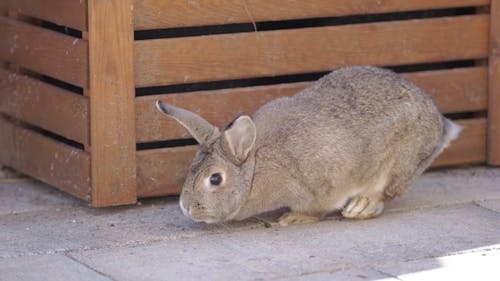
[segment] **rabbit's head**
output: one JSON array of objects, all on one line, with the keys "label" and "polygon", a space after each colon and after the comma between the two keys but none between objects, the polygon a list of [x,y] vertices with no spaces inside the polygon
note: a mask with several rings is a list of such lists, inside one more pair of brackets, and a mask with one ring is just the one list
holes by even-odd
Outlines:
[{"label": "rabbit's head", "polygon": [[194,220],[210,223],[224,222],[233,219],[238,213],[245,202],[250,191],[255,164],[254,149],[256,137],[256,128],[250,116],[240,116],[228,125],[222,132],[201,117],[192,112],[157,101],[156,106],[160,111],[173,118],[184,127],[199,144],[200,148],[191,164],[186,180],[183,186],[180,198],[180,206],[184,214]]}]

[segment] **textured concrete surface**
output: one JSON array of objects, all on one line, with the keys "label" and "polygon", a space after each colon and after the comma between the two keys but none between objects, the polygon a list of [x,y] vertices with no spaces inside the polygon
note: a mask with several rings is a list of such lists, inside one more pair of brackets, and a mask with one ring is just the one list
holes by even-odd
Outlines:
[{"label": "textured concrete surface", "polygon": [[83,203],[40,183],[21,181],[0,182],[0,280],[252,280],[432,280],[457,280],[457,276],[465,280],[500,280],[500,272],[495,264],[500,264],[500,169],[477,167],[429,172],[418,180],[411,192],[389,204],[385,213],[379,218],[363,221],[342,220],[337,215],[321,223],[280,228],[274,221],[276,213],[241,222],[213,225],[191,222],[180,213],[176,197],[148,200],[134,206],[100,209],[90,209]]},{"label": "textured concrete surface", "polygon": [[[139,248],[108,249],[71,253],[72,257],[118,280],[160,280],[167,275],[175,280],[207,280],[206,276],[214,276],[209,280],[217,280],[235,278],[234,280],[285,278],[319,272],[336,271],[346,268],[368,269],[392,260],[396,261],[425,259],[489,245],[500,243],[500,227],[491,223],[496,220],[500,220],[500,216],[472,205],[466,205],[440,209],[387,214],[377,220],[357,221],[329,221],[316,224],[312,227],[298,226],[283,228],[258,229],[198,237],[197,239],[177,239],[174,243],[167,241]],[[129,270],[123,271],[124,260],[130,265]]]},{"label": "textured concrete surface", "polygon": [[485,200],[477,202],[478,204],[479,205],[485,208],[489,209],[493,211],[498,212],[500,213],[500,200]]},{"label": "textured concrete surface", "polygon": [[41,280],[66,281],[70,280],[77,281],[89,280],[102,281],[112,281],[110,279],[92,269],[88,268],[79,262],[72,260],[66,256],[57,254],[58,255],[36,256],[27,256],[9,259],[0,259],[0,280]]},{"label": "textured concrete surface", "polygon": [[23,213],[58,209],[56,208],[61,208],[81,205],[81,202],[69,197],[53,188],[34,183],[27,180],[20,180],[16,181],[10,180],[6,183],[0,180],[0,198],[1,202],[0,209],[0,215],[16,214]]}]

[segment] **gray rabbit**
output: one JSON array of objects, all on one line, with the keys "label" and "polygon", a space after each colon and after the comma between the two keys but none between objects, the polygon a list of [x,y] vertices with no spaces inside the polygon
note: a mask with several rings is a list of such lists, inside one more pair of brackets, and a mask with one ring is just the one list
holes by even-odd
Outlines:
[{"label": "gray rabbit", "polygon": [[364,219],[378,216],[383,212],[385,200],[398,196],[409,188],[412,183],[459,134],[461,127],[443,117],[430,96],[413,84],[390,71],[374,67],[359,66],[337,69],[294,96],[277,99],[265,104],[251,117],[244,115],[237,118],[222,131],[194,113],[157,101],[156,105],[158,109],[177,120],[201,145],[192,163],[181,193],[180,205],[184,214],[194,220],[212,223],[244,219],[261,213],[286,207],[291,210],[280,218],[279,223],[285,225],[318,221],[333,212],[340,211],[345,218]]}]

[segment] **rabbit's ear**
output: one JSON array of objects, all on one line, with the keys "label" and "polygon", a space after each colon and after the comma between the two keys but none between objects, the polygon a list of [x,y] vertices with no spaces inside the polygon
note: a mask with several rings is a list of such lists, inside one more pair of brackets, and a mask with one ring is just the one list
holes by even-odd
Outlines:
[{"label": "rabbit's ear", "polygon": [[194,113],[184,109],[175,107],[157,100],[155,106],[156,104],[157,109],[167,115],[172,117],[185,128],[186,128],[193,138],[195,138],[198,143],[203,144],[214,137],[219,135],[219,131],[218,128],[212,125],[207,121],[198,115]]},{"label": "rabbit's ear", "polygon": [[223,134],[223,144],[227,147],[226,151],[232,155],[238,163],[244,162],[247,158],[250,152],[254,146],[256,138],[256,128],[252,119],[248,116],[244,115],[239,117],[230,124]]}]

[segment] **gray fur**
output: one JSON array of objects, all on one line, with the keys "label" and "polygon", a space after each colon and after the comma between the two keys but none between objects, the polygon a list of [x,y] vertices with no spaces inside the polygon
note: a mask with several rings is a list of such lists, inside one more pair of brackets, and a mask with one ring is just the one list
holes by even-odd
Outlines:
[{"label": "gray fur", "polygon": [[[286,207],[291,210],[279,221],[283,225],[315,221],[334,211],[341,211],[345,217],[363,219],[377,216],[383,211],[384,201],[401,194],[407,190],[415,178],[421,174],[453,139],[459,135],[460,128],[442,116],[431,98],[415,85],[390,71],[373,67],[349,67],[335,70],[295,96],[277,99],[262,106],[253,116],[256,138],[249,150],[243,161],[236,155],[225,135],[237,122],[203,143],[193,162],[182,191],[180,202],[184,213],[196,221],[204,221],[209,223],[244,219],[260,213]],[[225,179],[221,186],[211,186],[209,179],[213,173],[221,173]],[[244,132],[252,127],[247,125],[234,131]]]},{"label": "gray fur", "polygon": [[199,116],[191,112],[181,108],[177,108],[173,106],[166,104],[159,100],[157,100],[155,104],[156,108],[167,115],[171,116],[179,123],[188,130],[192,137],[196,139],[200,143],[209,141],[212,137],[218,136],[219,132],[218,128],[210,124],[210,123]]}]

